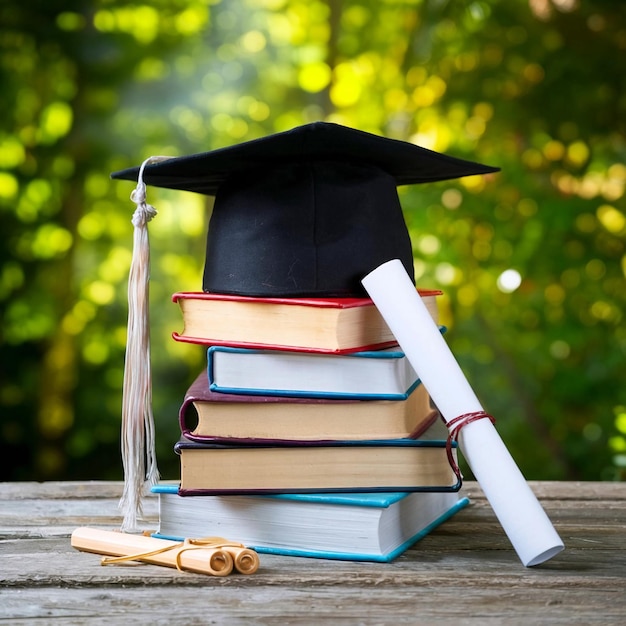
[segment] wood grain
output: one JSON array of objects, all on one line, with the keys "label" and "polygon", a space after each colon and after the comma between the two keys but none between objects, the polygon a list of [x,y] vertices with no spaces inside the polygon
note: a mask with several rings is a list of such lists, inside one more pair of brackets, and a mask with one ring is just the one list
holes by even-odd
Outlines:
[{"label": "wood grain", "polygon": [[[67,482],[59,483],[0,483],[0,621],[12,624],[91,624],[102,623],[163,624],[316,624],[321,623],[348,624],[626,624],[626,484],[537,482],[530,483],[565,543],[566,550],[540,567],[523,568],[477,484],[468,481],[462,490],[473,503],[389,565],[261,555],[261,568],[252,576],[209,577],[152,565],[124,565],[101,567],[99,556],[77,551],[70,546],[69,535],[79,526],[114,529],[122,522],[117,506],[123,485],[115,482]],[[146,529],[156,528],[158,516],[156,497],[150,496],[145,503]]]}]

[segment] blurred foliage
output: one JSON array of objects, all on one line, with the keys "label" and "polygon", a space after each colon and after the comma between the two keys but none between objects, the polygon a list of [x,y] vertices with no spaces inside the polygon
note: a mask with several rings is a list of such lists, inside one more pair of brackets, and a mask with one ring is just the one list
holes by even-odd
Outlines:
[{"label": "blurred foliage", "polygon": [[[109,181],[109,173],[155,154],[178,155],[221,147],[319,119],[333,121],[503,168],[500,174],[399,190],[412,237],[419,286],[444,288],[443,321],[450,327],[446,338],[486,409],[497,416],[499,431],[528,479],[622,480],[626,471],[625,312],[626,304],[626,127],[626,80],[619,62],[626,50],[626,3],[606,0],[403,0],[90,0],[5,0],[0,6],[0,334],[0,443],[4,457],[1,480],[120,479],[119,440],[122,373],[126,335],[126,286],[132,243],[130,184]],[[164,478],[176,478],[179,469],[171,447],[178,436],[177,411],[185,390],[204,363],[204,350],[171,341],[170,333],[180,327],[179,311],[169,300],[175,290],[200,288],[208,199],[190,194],[151,190],[149,200],[160,212],[150,225],[153,260],[151,290],[152,354],[159,463]]]}]

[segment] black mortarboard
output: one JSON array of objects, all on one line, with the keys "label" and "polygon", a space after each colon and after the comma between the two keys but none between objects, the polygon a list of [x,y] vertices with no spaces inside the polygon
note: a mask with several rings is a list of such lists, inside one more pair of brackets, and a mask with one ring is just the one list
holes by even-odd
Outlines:
[{"label": "black mortarboard", "polygon": [[[400,185],[423,183],[494,172],[495,168],[437,153],[407,142],[382,137],[331,123],[316,122],[266,137],[208,152],[170,159],[144,166],[143,179],[147,185],[196,192],[216,197],[208,233],[203,287],[204,291],[262,297],[321,296],[364,296],[361,279],[380,264],[399,257],[412,279],[414,275],[412,248],[396,189]],[[140,167],[115,172],[112,178],[138,181]]]}]

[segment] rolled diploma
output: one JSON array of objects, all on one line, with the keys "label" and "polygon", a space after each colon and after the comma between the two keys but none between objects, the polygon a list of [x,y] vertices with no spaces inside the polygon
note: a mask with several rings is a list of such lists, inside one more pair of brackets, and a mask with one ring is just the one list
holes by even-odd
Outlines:
[{"label": "rolled diploma", "polygon": [[232,572],[233,562],[231,555],[215,548],[199,548],[187,549],[191,547],[179,542],[121,532],[84,527],[79,527],[71,534],[71,545],[78,550],[111,556],[122,556],[141,555],[167,547],[172,549],[154,555],[137,558],[143,562],[175,568],[177,552],[184,550],[180,557],[180,565],[182,570],[218,576],[225,576]]},{"label": "rolled diploma", "polygon": [[[382,264],[363,279],[362,283],[424,385],[447,422],[462,415],[484,410],[400,261],[396,259]],[[563,543],[490,420],[479,419],[464,426],[459,435],[459,446],[467,462],[524,566],[537,565],[551,558],[565,548]]]},{"label": "rolled diploma", "polygon": [[235,569],[242,574],[249,575],[254,573],[258,570],[260,562],[257,553],[250,549],[243,547],[235,547],[226,545],[221,549],[230,554],[233,559]]}]

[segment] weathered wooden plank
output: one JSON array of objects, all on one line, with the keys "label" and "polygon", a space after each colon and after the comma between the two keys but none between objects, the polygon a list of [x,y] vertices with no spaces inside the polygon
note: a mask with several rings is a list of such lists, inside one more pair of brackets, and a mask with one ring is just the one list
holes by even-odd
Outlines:
[{"label": "weathered wooden plank", "polygon": [[387,588],[365,586],[341,588],[341,592],[330,586],[311,589],[273,588],[246,590],[222,585],[214,588],[195,589],[154,586],[144,589],[109,588],[99,591],[84,589],[49,589],[45,595],[39,590],[15,591],[0,591],[0,619],[11,620],[12,625],[39,623],[41,619],[71,620],[72,625],[96,623],[160,624],[177,622],[186,624],[289,624],[306,625],[322,623],[343,624],[546,624],[621,624],[625,614],[623,600],[617,592],[598,589],[583,596],[569,591],[537,588],[531,594],[519,589],[478,591],[460,585],[443,588],[434,585],[424,589],[407,587]]},{"label": "weathered wooden plank", "polygon": [[[0,537],[58,535],[71,532],[73,527],[89,524],[113,528],[118,527],[121,521],[117,499],[69,498],[46,499],[0,500]],[[626,522],[626,500],[597,500],[591,501],[561,500],[546,500],[543,505],[560,533],[578,525],[590,529],[600,526],[624,529]],[[454,528],[454,533],[458,532],[457,524],[462,524],[473,537],[482,532],[491,535],[502,532],[495,516],[486,501],[473,499],[471,506],[464,510],[444,526],[443,530]],[[158,506],[155,498],[147,498],[144,507],[144,526],[148,529],[156,528],[158,521]]]},{"label": "weathered wooden plank", "polygon": [[90,481],[30,482],[0,482],[0,500],[36,499],[41,498],[53,499],[58,498],[71,498],[75,499],[82,498],[96,499],[103,498],[121,498],[124,483],[117,481]]},{"label": "weathered wooden plank", "polygon": [[[358,563],[261,555],[261,569],[254,576],[207,577],[150,565],[100,566],[99,556],[79,552],[70,547],[69,534],[81,524],[115,528],[121,523],[117,506],[122,486],[119,482],[74,483],[0,483],[0,620],[13,624],[52,623],[92,624],[99,623],[168,624],[179,607],[184,607],[182,624],[227,623],[231,624],[318,623],[322,621],[352,624],[470,624],[531,623],[554,624],[626,624],[626,545],[626,488],[620,483],[530,483],[566,543],[566,551],[539,567],[523,568],[476,483],[466,483],[464,489],[474,502],[391,564]],[[156,497],[146,498],[147,524],[157,523]]]},{"label": "weathered wooden plank", "polygon": [[[0,482],[0,500],[23,499],[39,498],[44,497],[49,499],[62,498],[119,498],[122,492],[123,484],[119,481],[65,481],[61,482]],[[529,485],[540,500],[559,500],[580,499],[588,501],[597,499],[608,500],[626,500],[626,483],[620,482],[604,482],[582,481],[565,482],[557,481],[529,481]],[[470,497],[477,499],[484,499],[484,495],[478,484],[474,481],[465,481],[463,489]]]},{"label": "weathered wooden plank", "polygon": [[[626,483],[620,482],[574,481],[569,482],[559,481],[531,481],[527,482],[539,500],[544,501],[556,500],[560,501],[575,500],[593,501],[598,500],[626,500]],[[478,484],[474,481],[465,481],[463,489],[469,497],[484,499],[484,495]]]},{"label": "weathered wooden plank", "polygon": [[[614,533],[610,541],[605,537],[599,543],[572,547],[542,566],[530,569],[522,567],[503,536],[488,545],[475,546],[472,541],[450,543],[450,535],[433,533],[391,564],[361,563],[261,555],[261,568],[253,577],[229,577],[228,583],[219,578],[219,584],[254,586],[285,584],[317,585],[336,584],[341,580],[342,587],[369,581],[375,584],[407,584],[412,585],[451,581],[464,582],[469,586],[497,587],[523,584],[529,586],[557,587],[562,586],[588,588],[622,586],[626,575],[626,552],[623,546],[623,534]],[[211,585],[216,583],[206,577],[150,565],[100,566],[99,555],[78,552],[71,547],[68,539],[56,537],[43,540],[31,539],[0,543],[2,558],[0,585],[27,587],[56,585],[69,586],[105,586],[123,583],[128,586],[165,583]],[[467,571],[473,572],[471,578],[467,578]]]}]

